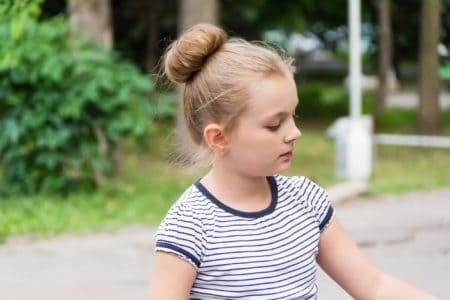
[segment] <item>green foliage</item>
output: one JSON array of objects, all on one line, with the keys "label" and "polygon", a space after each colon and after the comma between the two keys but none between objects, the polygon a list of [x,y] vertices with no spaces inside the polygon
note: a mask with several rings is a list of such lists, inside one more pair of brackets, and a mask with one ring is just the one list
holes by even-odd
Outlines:
[{"label": "green foliage", "polygon": [[267,30],[280,29],[286,32],[302,32],[314,26],[327,27],[334,27],[346,24],[347,4],[346,0],[328,1],[317,1],[313,0],[293,1],[248,0],[239,1],[225,0],[220,0],[220,18],[224,27],[230,32],[235,33],[249,39],[261,39],[261,33]]},{"label": "green foliage", "polygon": [[[116,54],[69,31],[67,22],[60,17],[41,22],[34,20],[36,14],[2,14],[0,21],[0,104],[0,165],[4,175],[0,177],[0,193],[69,192],[78,188],[92,188],[105,177],[113,174],[114,164],[114,154],[121,138],[142,136],[148,130],[150,107],[148,96],[151,88],[149,79],[138,71],[132,64],[125,62]],[[0,4],[0,11],[6,7]]]},{"label": "green foliage", "polygon": [[348,114],[348,95],[343,87],[330,88],[320,84],[312,83],[310,84],[301,85],[298,89],[299,104],[297,107],[296,113],[301,119],[314,120],[322,120],[329,121],[341,116]]},{"label": "green foliage", "polygon": [[171,120],[175,119],[178,108],[179,103],[176,92],[160,92],[155,98],[153,103],[154,109],[154,116],[159,120]]},{"label": "green foliage", "polygon": [[450,82],[450,61],[448,61],[440,67],[439,72],[440,78],[446,81]]},{"label": "green foliage", "polygon": [[[174,126],[169,123],[156,123],[151,141],[151,153],[144,155],[131,154],[124,160],[123,171],[118,178],[113,179],[94,192],[74,193],[64,198],[58,195],[32,195],[9,197],[0,201],[0,242],[10,236],[27,234],[40,235],[49,235],[61,232],[83,232],[95,230],[111,230],[127,224],[135,224],[139,223],[156,224],[162,219],[171,205],[190,184],[202,176],[202,172],[187,173],[168,164],[166,159],[169,142],[167,136]],[[450,166],[450,156],[445,149],[431,149],[377,145],[376,150],[376,162],[373,175],[369,182],[371,191],[375,193],[393,193],[445,187],[450,186],[450,177],[448,173]],[[288,175],[306,175],[325,187],[336,183],[334,176],[334,156],[333,141],[325,136],[323,129],[327,124],[317,124],[306,121],[301,123],[302,136],[297,142],[297,146]],[[150,177],[149,174],[158,174]]]},{"label": "green foliage", "polygon": [[[165,214],[170,206],[180,195],[184,189],[199,177],[188,176],[164,164],[135,157],[130,157],[123,173],[129,173],[128,170],[132,169],[132,174],[128,174],[105,185],[93,192],[81,192],[73,193],[66,197],[62,197],[58,195],[21,195],[4,199],[0,203],[0,245],[7,236],[22,235],[49,235],[62,232],[83,232],[95,230],[109,230],[118,228],[123,225],[141,223],[157,224]],[[148,176],[148,170],[155,174],[159,176]]]},{"label": "green foliage", "polygon": [[72,193],[66,197],[59,195],[18,195],[2,198],[0,202],[0,244],[7,236],[28,234],[39,235],[47,235],[62,232],[83,232],[95,230],[111,230],[127,224],[147,223],[152,224],[157,224],[165,214],[174,201],[181,195],[182,191],[201,176],[201,172],[189,172],[175,167],[167,162],[167,152],[170,142],[167,137],[173,129],[174,124],[170,122],[155,122],[152,128],[152,137],[149,141],[150,153],[143,153],[138,151],[128,152],[122,163],[122,172],[116,177],[109,179],[96,190],[92,192],[81,191]]},{"label": "green foliage", "polygon": [[392,108],[384,111],[379,120],[379,126],[380,130],[391,132],[400,133],[413,133],[417,132],[416,119],[417,121],[417,111],[414,109],[410,109]]},{"label": "green foliage", "polygon": [[[417,109],[394,108],[390,108],[382,112],[384,113],[380,116],[379,125],[379,129],[383,131],[396,133],[409,134],[417,134],[418,130],[417,123]],[[443,134],[447,136],[450,132],[450,109],[445,109],[441,111],[441,117],[443,128]]]}]

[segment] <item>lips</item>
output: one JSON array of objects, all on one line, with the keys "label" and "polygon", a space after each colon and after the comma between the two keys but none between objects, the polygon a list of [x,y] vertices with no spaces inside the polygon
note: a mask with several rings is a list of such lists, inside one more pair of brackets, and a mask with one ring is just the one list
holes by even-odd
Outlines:
[{"label": "lips", "polygon": [[284,158],[288,159],[292,157],[293,151],[291,150],[292,151],[288,151],[284,153],[281,155],[280,156]]}]

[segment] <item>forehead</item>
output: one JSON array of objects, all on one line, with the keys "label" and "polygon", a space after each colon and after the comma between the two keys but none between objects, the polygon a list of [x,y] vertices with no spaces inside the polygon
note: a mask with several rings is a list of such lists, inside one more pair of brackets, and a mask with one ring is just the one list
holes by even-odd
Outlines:
[{"label": "forehead", "polygon": [[246,111],[252,114],[256,114],[263,117],[268,115],[275,114],[282,112],[292,112],[295,108],[298,102],[296,85],[292,77],[290,77],[279,75],[272,75],[263,78],[252,84],[249,88],[249,98]]}]

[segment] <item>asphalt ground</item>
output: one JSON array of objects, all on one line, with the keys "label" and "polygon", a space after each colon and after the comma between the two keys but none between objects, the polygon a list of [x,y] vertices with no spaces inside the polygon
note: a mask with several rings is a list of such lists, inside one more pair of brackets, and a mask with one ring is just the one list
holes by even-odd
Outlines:
[{"label": "asphalt ground", "polygon": [[[88,299],[103,300],[134,299],[146,299],[152,259],[154,227],[130,226],[115,232],[92,233],[83,236],[71,235],[62,235],[46,240],[34,240],[24,237],[10,239],[0,247],[0,300],[32,299],[39,300],[54,300]],[[432,191],[373,198],[357,198],[335,204],[337,216],[350,236],[373,261],[385,271],[429,292],[443,299],[450,299],[450,188]],[[318,273],[319,299],[351,299],[334,282],[321,272]]]}]

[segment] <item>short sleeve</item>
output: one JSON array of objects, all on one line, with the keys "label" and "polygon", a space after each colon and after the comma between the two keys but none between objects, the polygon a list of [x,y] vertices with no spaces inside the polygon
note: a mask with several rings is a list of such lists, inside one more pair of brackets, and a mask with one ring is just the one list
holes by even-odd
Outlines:
[{"label": "short sleeve", "polygon": [[160,225],[155,235],[155,251],[159,251],[171,253],[192,264],[197,270],[201,263],[204,251],[204,232],[201,219],[197,216],[192,208],[187,203],[178,202],[173,205]]},{"label": "short sleeve", "polygon": [[334,209],[330,201],[328,194],[325,189],[324,189],[309,179],[304,177],[299,178],[300,182],[300,189],[302,194],[308,205],[312,210],[316,216],[318,225],[321,233],[330,224],[334,214]]}]

